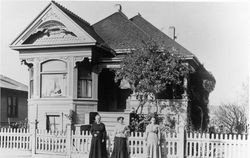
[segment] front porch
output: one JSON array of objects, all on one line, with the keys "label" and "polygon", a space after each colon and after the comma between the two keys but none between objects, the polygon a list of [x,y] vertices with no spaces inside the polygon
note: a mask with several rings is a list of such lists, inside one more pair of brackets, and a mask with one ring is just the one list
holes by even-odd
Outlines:
[{"label": "front porch", "polygon": [[[170,118],[176,121],[176,127],[177,129],[177,125],[183,124],[186,120],[187,99],[160,99],[159,98],[157,108],[155,104],[149,104],[151,103],[146,104],[142,111],[142,114],[146,115],[152,113],[157,112],[159,116],[165,120],[169,118]],[[117,123],[117,117],[122,116],[124,117],[124,123],[128,125],[130,124],[131,117],[130,113],[135,111],[134,110],[139,106],[139,102],[136,98],[135,95],[131,94],[126,101],[126,108],[128,108],[123,111],[125,112],[113,111],[106,112],[104,111],[97,111],[100,115],[102,117],[101,120],[105,125],[106,126],[106,130],[113,133],[113,129]],[[95,113],[85,113],[85,123],[81,123],[75,124],[76,129],[79,130],[81,129],[81,126],[91,124],[94,120]]]}]

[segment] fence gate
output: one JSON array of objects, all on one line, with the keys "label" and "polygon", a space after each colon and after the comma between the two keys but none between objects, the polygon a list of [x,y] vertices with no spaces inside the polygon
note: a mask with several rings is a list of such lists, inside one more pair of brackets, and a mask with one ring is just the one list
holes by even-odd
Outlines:
[{"label": "fence gate", "polygon": [[67,153],[66,135],[65,133],[57,131],[58,132],[51,132],[53,131],[48,132],[45,130],[38,130],[37,128],[36,137],[36,153],[39,154],[51,154],[66,155]]}]

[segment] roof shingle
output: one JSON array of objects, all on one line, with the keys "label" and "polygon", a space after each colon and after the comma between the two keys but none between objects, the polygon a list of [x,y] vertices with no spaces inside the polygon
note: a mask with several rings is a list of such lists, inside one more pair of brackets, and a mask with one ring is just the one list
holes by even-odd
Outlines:
[{"label": "roof shingle", "polygon": [[160,45],[167,47],[173,47],[179,51],[179,53],[185,56],[194,56],[192,53],[173,40],[146,20],[140,15],[138,15],[130,19],[127,18],[123,13],[119,11],[96,23],[96,24],[92,25],[97,34],[113,49],[117,50],[118,49],[136,49],[134,48],[142,47],[144,43],[149,41],[152,40],[156,42]]},{"label": "roof shingle", "polygon": [[144,40],[144,42],[145,42],[149,40],[150,38],[147,34],[136,25],[132,22],[121,12],[117,12],[100,21],[93,25],[94,30],[95,30],[100,37],[113,49],[133,49],[142,46]]},{"label": "roof shingle", "polygon": [[133,22],[145,32],[151,37],[152,37],[154,41],[158,43],[160,45],[164,45],[166,47],[173,47],[178,50],[181,54],[185,56],[189,56],[189,55],[193,56],[193,54],[189,51],[176,42],[168,36],[158,29],[156,27],[146,20],[140,15],[137,15],[130,19]]}]

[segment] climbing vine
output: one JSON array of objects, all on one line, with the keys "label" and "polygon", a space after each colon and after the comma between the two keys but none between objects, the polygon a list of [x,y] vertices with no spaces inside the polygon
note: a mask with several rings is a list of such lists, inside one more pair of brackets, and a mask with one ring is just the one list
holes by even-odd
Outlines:
[{"label": "climbing vine", "polygon": [[189,75],[188,92],[188,97],[189,99],[187,112],[188,110],[188,125],[187,127],[191,130],[201,130],[203,131],[207,129],[207,126],[209,122],[209,113],[208,108],[209,98],[209,94],[214,90],[216,81],[213,75],[206,70],[203,65],[202,65],[197,68],[195,72],[194,72]]}]

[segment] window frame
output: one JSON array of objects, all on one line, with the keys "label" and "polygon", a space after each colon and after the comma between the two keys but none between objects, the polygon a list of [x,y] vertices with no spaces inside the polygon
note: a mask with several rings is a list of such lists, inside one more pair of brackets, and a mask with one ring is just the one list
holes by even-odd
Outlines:
[{"label": "window frame", "polygon": [[33,65],[30,69],[30,74],[29,87],[29,97],[32,98],[34,97],[34,70]]},{"label": "window frame", "polygon": [[[56,127],[61,126],[60,122],[61,116],[58,114],[46,114],[46,130],[48,131],[52,131],[51,127],[52,125],[54,129],[53,132],[55,132],[56,131]],[[53,122],[50,122],[50,118],[54,119],[53,120]],[[59,119],[59,122],[56,122],[56,117],[58,121]],[[60,130],[58,127],[57,130],[59,129]]]},{"label": "window frame", "polygon": [[[17,118],[18,116],[18,97],[14,96],[7,96],[7,117],[12,118]],[[9,105],[9,98],[10,100],[11,103]],[[15,101],[15,106],[14,103],[14,99]]]},{"label": "window frame", "polygon": [[[88,60],[85,59],[82,63],[79,64],[77,68],[78,72],[77,77],[77,98],[80,99],[89,99],[93,98],[93,80],[91,64]],[[80,81],[85,81],[87,83],[85,87],[86,95],[87,96],[83,96],[78,95],[80,94],[80,89],[82,94],[84,93],[82,93],[83,91],[82,86],[80,86]],[[87,76],[83,75],[84,74],[79,72],[81,71],[85,71],[86,73],[90,73]],[[91,87],[90,89],[88,88],[89,86],[88,82],[92,82],[90,83]],[[90,90],[90,96],[88,96],[89,92]]]},{"label": "window frame", "polygon": [[[93,84],[92,79],[79,79],[78,77],[77,90],[77,98],[92,98],[93,94],[93,89],[92,91]],[[87,83],[85,87],[85,90],[87,95],[86,96],[82,96],[84,95],[80,96],[79,94],[80,92],[80,88],[83,88],[81,87],[83,86],[80,87],[80,81],[85,81]],[[88,82],[90,82],[91,88],[90,89],[88,88],[89,86]],[[82,89],[81,89],[82,92],[84,90]],[[88,95],[89,93],[90,95],[89,97]]]},{"label": "window frame", "polygon": [[[68,77],[68,73],[67,71],[68,67],[67,62],[64,61],[59,59],[51,59],[53,60],[48,60],[41,63],[40,66],[40,98],[66,98],[68,96],[67,91],[68,85],[67,87]],[[43,96],[43,76],[44,76],[48,75],[46,76],[53,75],[63,75],[61,76],[65,77],[65,84],[63,85],[65,90],[64,95],[56,96],[57,95],[53,96]],[[45,64],[49,62],[53,62],[54,61],[59,61],[64,63],[65,65],[65,69],[60,70],[56,71],[49,71],[51,70],[47,71],[43,71],[43,64]]]}]

